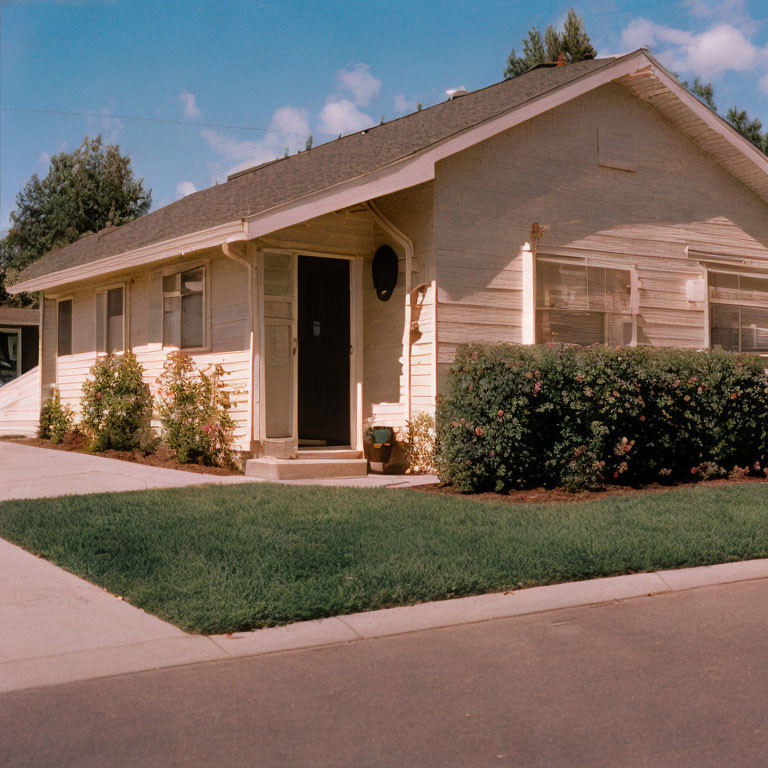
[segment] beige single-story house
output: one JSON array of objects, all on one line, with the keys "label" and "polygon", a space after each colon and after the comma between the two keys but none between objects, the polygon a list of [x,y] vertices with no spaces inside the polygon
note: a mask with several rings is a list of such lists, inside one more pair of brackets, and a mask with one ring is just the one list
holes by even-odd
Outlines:
[{"label": "beige single-story house", "polygon": [[366,471],[360,453],[367,423],[401,428],[420,411],[432,411],[458,344],[471,342],[648,344],[768,352],[768,158],[692,95],[643,48],[626,56],[536,68],[525,74],[312,149],[250,169],[120,227],[88,235],[27,267],[11,290],[41,293],[43,309],[40,398],[58,386],[62,399],[77,410],[83,381],[98,354],[132,348],[153,387],[169,350],[185,348],[201,366],[218,361],[231,373],[237,448],[252,456],[247,472],[268,477],[299,475],[320,459],[327,473]]}]

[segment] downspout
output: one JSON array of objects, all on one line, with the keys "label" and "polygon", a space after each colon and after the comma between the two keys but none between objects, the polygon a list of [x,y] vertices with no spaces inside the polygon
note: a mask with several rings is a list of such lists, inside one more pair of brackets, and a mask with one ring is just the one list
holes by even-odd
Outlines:
[{"label": "downspout", "polygon": [[232,245],[236,243],[244,243],[248,241],[243,237],[233,236],[221,244],[222,254],[246,268],[248,277],[248,303],[250,363],[249,370],[249,427],[251,450],[256,439],[254,425],[255,403],[254,378],[254,346],[255,342],[254,335],[254,279],[252,262],[233,250]]},{"label": "downspout", "polygon": [[411,347],[412,289],[412,268],[414,256],[414,249],[412,241],[391,222],[385,216],[371,200],[364,204],[378,225],[405,249],[405,290],[406,294],[405,317],[405,325],[403,339],[406,361],[405,369],[406,409],[407,420],[411,421],[412,415],[411,370],[412,366],[411,359]]}]

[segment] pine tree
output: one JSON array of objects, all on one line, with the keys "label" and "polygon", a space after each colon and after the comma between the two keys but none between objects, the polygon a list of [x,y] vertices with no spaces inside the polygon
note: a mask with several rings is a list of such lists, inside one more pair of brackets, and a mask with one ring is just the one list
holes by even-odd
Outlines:
[{"label": "pine tree", "polygon": [[313,136],[310,134],[306,142],[305,146],[305,150],[307,150],[307,151],[311,149],[313,145]]},{"label": "pine tree", "polygon": [[579,61],[594,58],[597,54],[585,30],[582,20],[571,7],[565,21],[563,31],[559,33],[551,24],[546,28],[543,39],[540,31],[535,27],[530,27],[527,38],[523,39],[523,56],[517,57],[514,47],[507,59],[503,78],[509,79],[517,76],[540,64],[557,61],[561,53],[565,53],[568,61]]}]

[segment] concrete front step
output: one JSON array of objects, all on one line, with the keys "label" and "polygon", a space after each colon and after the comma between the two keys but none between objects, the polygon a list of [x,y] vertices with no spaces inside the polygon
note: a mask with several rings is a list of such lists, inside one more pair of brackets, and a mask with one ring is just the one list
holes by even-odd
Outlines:
[{"label": "concrete front step", "polygon": [[317,459],[323,460],[338,459],[358,459],[363,458],[363,451],[359,450],[344,448],[299,448],[298,455],[298,460]]},{"label": "concrete front step", "polygon": [[367,475],[367,460],[363,458],[304,458],[302,451],[298,459],[279,459],[271,457],[264,457],[247,461],[245,471],[246,476],[272,481],[285,480],[335,478],[342,477],[361,477]]}]

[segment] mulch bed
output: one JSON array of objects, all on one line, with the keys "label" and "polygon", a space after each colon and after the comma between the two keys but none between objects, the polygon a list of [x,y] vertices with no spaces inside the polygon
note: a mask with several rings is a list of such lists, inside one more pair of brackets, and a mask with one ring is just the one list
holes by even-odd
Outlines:
[{"label": "mulch bed", "polygon": [[85,446],[85,439],[82,435],[76,434],[68,436],[60,443],[54,444],[46,439],[17,437],[3,439],[6,441],[36,447],[58,450],[71,451],[163,468],[203,474],[220,475],[238,475],[243,473],[233,469],[195,464],[183,464],[177,460],[167,446],[160,445],[156,451],[147,455],[139,451],[119,451],[115,450],[97,451],[88,451]]},{"label": "mulch bed", "polygon": [[625,497],[658,492],[684,487],[707,487],[748,483],[768,484],[768,478],[748,477],[734,479],[723,478],[696,482],[659,484],[657,483],[639,487],[610,486],[600,491],[569,492],[562,489],[549,489],[541,488],[520,490],[503,493],[484,492],[480,493],[463,493],[448,485],[437,484],[417,486],[407,489],[431,493],[489,502],[526,503],[552,504],[559,503],[580,503],[615,497]]}]

